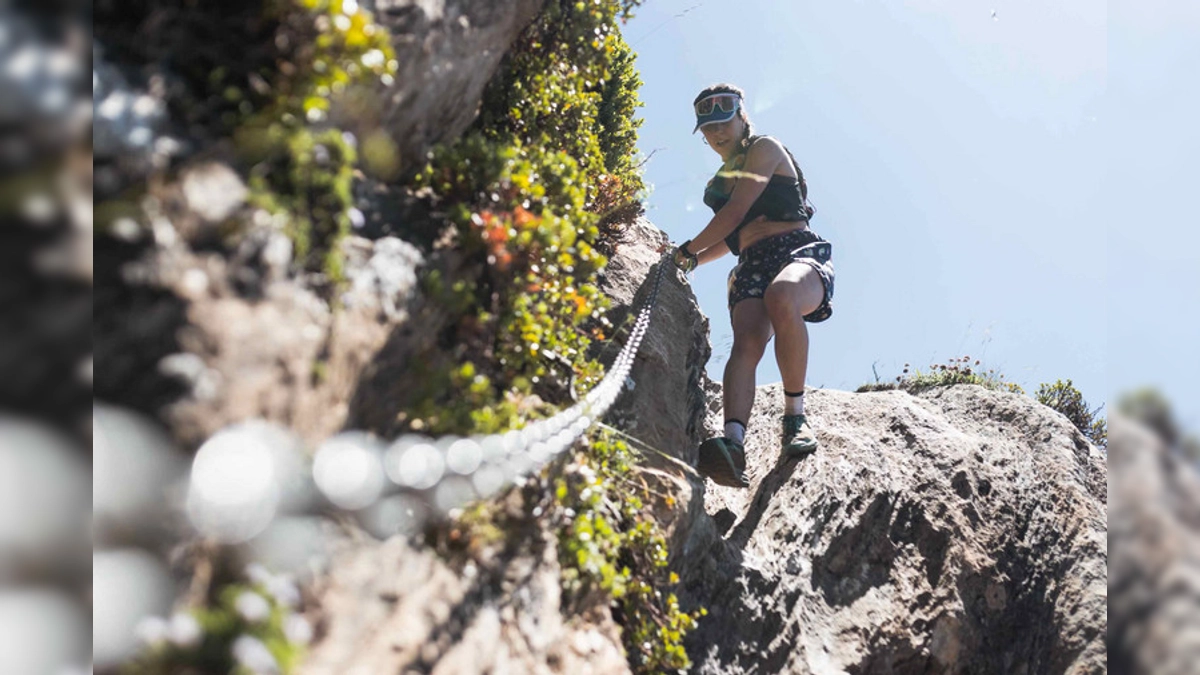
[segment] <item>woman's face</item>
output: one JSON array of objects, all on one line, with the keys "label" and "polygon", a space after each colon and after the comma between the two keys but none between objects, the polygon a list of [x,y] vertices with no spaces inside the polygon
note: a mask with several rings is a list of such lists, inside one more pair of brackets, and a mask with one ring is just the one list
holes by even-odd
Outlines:
[{"label": "woman's face", "polygon": [[712,123],[702,127],[701,131],[709,146],[725,160],[735,155],[740,146],[740,142],[744,131],[744,123],[739,114],[727,121]]}]

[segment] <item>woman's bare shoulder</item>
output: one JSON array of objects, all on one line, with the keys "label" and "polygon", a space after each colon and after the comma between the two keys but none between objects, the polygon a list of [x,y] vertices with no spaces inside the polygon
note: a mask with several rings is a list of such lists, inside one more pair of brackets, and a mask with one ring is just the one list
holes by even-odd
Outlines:
[{"label": "woman's bare shoulder", "polygon": [[765,135],[758,135],[752,141],[750,147],[750,152],[784,153],[784,147],[780,141],[773,136]]},{"label": "woman's bare shoulder", "polygon": [[760,163],[773,163],[776,167],[772,173],[779,173],[783,175],[796,176],[790,160],[787,156],[787,151],[779,140],[770,136],[763,135],[757,137],[752,141],[748,153],[748,162]]}]

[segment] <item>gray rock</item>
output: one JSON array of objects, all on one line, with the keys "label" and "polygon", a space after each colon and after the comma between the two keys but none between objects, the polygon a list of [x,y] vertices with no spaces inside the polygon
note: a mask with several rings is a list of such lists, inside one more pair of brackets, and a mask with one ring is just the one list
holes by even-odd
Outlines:
[{"label": "gray rock", "polygon": [[233,215],[245,202],[249,192],[241,177],[230,167],[222,162],[204,161],[189,166],[182,171],[181,179],[181,187],[189,209],[209,224],[219,224]]},{"label": "gray rock", "polygon": [[[693,292],[682,274],[667,261],[657,301],[631,375],[635,386],[627,389],[638,393],[619,397],[607,419],[648,446],[665,452],[688,463],[695,462],[695,449],[704,435],[704,412],[709,405],[705,388],[710,386],[704,367],[711,353],[707,318],[701,312]],[[625,331],[634,321],[649,294],[663,254],[669,243],[664,233],[643,218],[630,225],[609,261],[601,288],[614,302],[608,318],[618,331],[612,345],[604,348],[602,362],[614,357],[625,339]]]},{"label": "gray rock", "polygon": [[393,37],[392,43],[400,69],[386,93],[382,115],[383,125],[398,144],[401,162],[407,168],[418,166],[434,143],[460,136],[476,117],[483,91],[512,42],[541,9],[545,0],[518,0],[514,2],[494,2],[490,0],[378,0],[374,3],[377,21],[388,29]]},{"label": "gray rock", "polygon": [[1196,674],[1200,656],[1200,473],[1194,464],[1169,451],[1161,439],[1147,428],[1119,415],[1111,416],[1109,455],[1114,471],[1111,483],[1110,540],[1112,544],[1109,585],[1111,626],[1108,636],[1108,650],[1114,673]]},{"label": "gray rock", "polygon": [[708,607],[710,614],[687,642],[700,673],[809,672],[923,673],[927,672],[1088,673],[1105,671],[1107,517],[1105,459],[1064,417],[1026,397],[967,385],[935,390],[918,397],[899,391],[867,394],[814,390],[808,400],[809,413],[822,447],[802,462],[780,460],[779,423],[782,407],[781,385],[760,386],[747,440],[749,491],[710,486],[703,503],[706,513],[734,512],[737,522],[723,539],[704,514],[691,514],[681,527],[695,527],[675,552],[686,605]]},{"label": "gray rock", "polygon": [[[606,421],[621,428],[645,454],[635,482],[652,488],[646,512],[666,529],[683,609],[708,608],[686,645],[698,673],[1098,673],[1106,670],[1107,524],[1105,458],[1064,417],[1024,396],[964,385],[914,396],[898,391],[867,394],[814,390],[807,405],[822,448],[803,462],[779,460],[780,385],[760,386],[748,441],[750,490],[740,491],[706,485],[689,466],[721,388],[701,375],[708,353],[705,323],[687,286],[670,268],[633,376],[636,382]],[[507,532],[505,553],[469,573],[407,540],[355,545],[334,562],[321,601],[328,632],[316,642],[304,673],[419,670],[433,672],[627,672],[610,614],[594,607],[574,621],[563,613],[550,524],[535,521]],[[613,255],[604,285],[615,301],[614,317],[639,306],[665,239],[644,221]]]},{"label": "gray rock", "polygon": [[593,612],[587,619],[562,613],[560,572],[549,532],[516,543],[517,554],[482,574],[456,569],[432,551],[396,537],[381,545],[349,546],[333,560],[332,572],[322,587],[321,605],[326,618],[325,632],[296,672],[300,675],[330,675],[353,672],[516,673],[626,673],[629,668],[618,644],[618,628],[606,612]]},{"label": "gray rock", "polygon": [[[809,413],[822,445],[817,454],[802,462],[781,460],[779,439],[783,400],[781,384],[759,386],[747,441],[749,491],[706,485],[690,469],[705,424],[719,424],[721,387],[702,375],[708,355],[707,324],[689,290],[671,268],[633,377],[639,384],[618,403],[625,415],[615,423],[648,446],[646,478],[675,500],[657,499],[652,512],[670,533],[673,567],[682,577],[680,597],[687,610],[703,605],[710,613],[686,642],[697,673],[956,672],[1092,673],[1105,671],[1107,525],[1105,458],[1064,417],[1027,397],[966,386],[935,390],[918,397],[901,392],[862,394],[817,390],[809,396]],[[642,221],[612,257],[605,286],[620,306],[632,306],[666,239]]]},{"label": "gray rock", "polygon": [[106,61],[102,47],[97,44],[93,50],[93,64],[92,68],[94,113],[93,126],[93,151],[97,159],[113,159],[126,155],[148,157],[157,150],[173,150],[162,142],[167,116],[165,101],[131,85],[117,68]]},{"label": "gray rock", "polygon": [[404,240],[388,236],[373,241],[357,237],[348,237],[343,246],[347,259],[348,289],[342,294],[342,301],[348,307],[378,308],[390,321],[402,321],[407,319],[407,306],[417,289],[417,272],[425,260],[418,249]]}]

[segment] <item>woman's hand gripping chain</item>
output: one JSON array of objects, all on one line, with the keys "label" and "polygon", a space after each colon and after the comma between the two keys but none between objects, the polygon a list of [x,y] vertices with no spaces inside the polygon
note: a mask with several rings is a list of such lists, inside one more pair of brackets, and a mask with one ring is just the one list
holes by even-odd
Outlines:
[{"label": "woman's hand gripping chain", "polygon": [[698,255],[688,252],[686,247],[692,240],[688,240],[675,249],[673,255],[673,262],[676,267],[686,274],[694,270],[698,264]]}]

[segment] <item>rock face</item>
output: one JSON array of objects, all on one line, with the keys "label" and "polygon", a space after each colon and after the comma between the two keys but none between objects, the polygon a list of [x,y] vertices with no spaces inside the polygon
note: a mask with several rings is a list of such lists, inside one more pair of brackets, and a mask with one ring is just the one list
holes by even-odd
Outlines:
[{"label": "rock face", "polygon": [[[691,289],[684,281],[682,274],[667,261],[647,332],[642,342],[628,385],[636,394],[622,396],[610,410],[609,421],[646,444],[692,464],[695,460],[695,450],[704,436],[703,422],[708,403],[705,388],[710,384],[704,369],[710,355],[708,320],[701,312]],[[614,306],[609,317],[615,326],[631,325],[650,294],[664,250],[669,250],[669,242],[665,235],[645,219],[640,219],[629,227],[610,260],[601,289],[613,300]],[[624,341],[619,334],[614,346],[602,352],[610,361]]]},{"label": "rock face", "polygon": [[541,9],[545,0],[519,0],[515,2],[496,2],[492,0],[375,0],[376,20],[388,29],[393,37],[393,48],[400,66],[394,85],[385,94],[382,122],[398,145],[402,164],[409,168],[422,161],[427,151],[437,142],[460,136],[475,118],[484,89],[513,41]]},{"label": "rock face", "polygon": [[1026,397],[963,385],[915,396],[901,392],[861,394],[816,390],[807,405],[822,447],[805,461],[779,460],[778,422],[783,392],[774,385],[760,388],[747,446],[750,487],[746,492],[711,486],[704,509],[722,523],[736,522],[724,537],[714,539],[706,523],[685,539],[676,559],[685,590],[680,599],[710,608],[688,645],[700,673],[788,672],[793,673],[1096,673],[1105,671],[1106,590],[1106,471],[1104,459],[1064,418]]},{"label": "rock face", "polygon": [[1167,675],[1195,673],[1200,662],[1200,512],[1200,472],[1167,449],[1161,439],[1139,424],[1113,415],[1109,451],[1115,470],[1111,485],[1110,535],[1113,547],[1110,582],[1112,594],[1109,607],[1112,621],[1107,645],[1113,673],[1153,673]]},{"label": "rock face", "polygon": [[578,613],[563,612],[560,573],[552,534],[527,517],[523,528],[510,533],[510,546],[486,566],[452,564],[432,551],[396,537],[385,543],[351,546],[334,558],[333,570],[319,591],[324,634],[297,672],[301,675],[340,675],[344,673],[576,673],[628,673],[628,665],[619,645],[619,630],[603,602]]},{"label": "rock face", "polygon": [[[800,462],[779,460],[779,431],[783,397],[780,385],[759,386],[747,444],[750,490],[740,491],[702,483],[686,466],[694,463],[696,442],[720,426],[720,388],[702,374],[709,353],[706,319],[696,311],[693,294],[670,269],[633,377],[636,387],[618,403],[615,423],[630,434],[681,463],[652,458],[647,476],[687,509],[656,507],[656,518],[671,530],[673,565],[682,577],[681,602],[710,611],[687,643],[697,672],[1086,673],[1106,671],[1107,561],[1107,471],[1105,458],[1064,417],[1026,397],[967,385],[915,395],[898,391],[866,394],[814,390],[809,398],[810,414],[822,445],[818,453]],[[613,258],[606,290],[620,301],[647,292],[630,293],[630,281],[648,275],[663,243],[643,224]]]},{"label": "rock face", "polygon": [[98,278],[95,306],[96,397],[158,415],[183,447],[195,447],[224,426],[248,419],[260,418],[287,425],[312,445],[339,430],[350,415],[354,390],[371,360],[385,344],[393,327],[406,323],[408,307],[416,301],[416,270],[424,263],[418,250],[393,236],[373,241],[350,236],[344,243],[350,279],[337,312],[309,288],[284,274],[291,255],[290,239],[269,225],[252,226],[232,256],[192,249],[175,236],[129,257],[115,241],[103,241],[97,250]]},{"label": "rock face", "polygon": [[[778,428],[782,394],[777,384],[760,387],[747,445],[751,488],[742,492],[705,484],[690,468],[697,443],[719,424],[720,387],[706,379],[707,323],[682,275],[667,267],[629,388],[604,422],[627,433],[647,455],[640,480],[655,489],[648,510],[667,532],[683,610],[705,607],[709,613],[685,642],[698,673],[1092,673],[1106,670],[1107,461],[1065,418],[1026,397],[966,385],[922,394],[813,391],[807,402],[822,448],[804,461],[779,461]],[[231,258],[193,251],[169,236],[122,265],[102,266],[121,279],[99,279],[97,299],[97,391],[132,402],[158,400],[172,382],[171,404],[160,413],[175,440],[192,446],[226,424],[256,416],[287,424],[312,444],[356,419],[383,427],[392,395],[378,384],[407,368],[398,332],[419,340],[430,322],[412,318],[419,253],[398,239],[347,241],[349,284],[336,317],[304,289],[281,278],[268,224]],[[415,540],[363,541],[345,546],[315,590],[321,630],[302,672],[562,672],[626,672],[618,626],[602,597],[581,606],[563,607],[553,523],[512,506],[506,549],[477,568],[438,555]],[[651,289],[666,238],[644,220],[634,225],[611,259],[604,283],[616,327],[630,322]],[[1132,580],[1115,598],[1134,617],[1150,596],[1166,608],[1176,587],[1193,589],[1185,550],[1160,546],[1160,558],[1125,556],[1114,569]],[[1125,496],[1119,532],[1144,538],[1196,515],[1188,486],[1163,478]],[[1160,621],[1119,623],[1113,637],[1124,665],[1162,662],[1174,614],[1164,611]],[[1153,469],[1153,458],[1116,454],[1132,465]],[[1154,495],[1174,495],[1160,508],[1151,508]],[[624,338],[620,329],[608,348],[615,354]],[[358,400],[372,390],[376,406]]]}]

